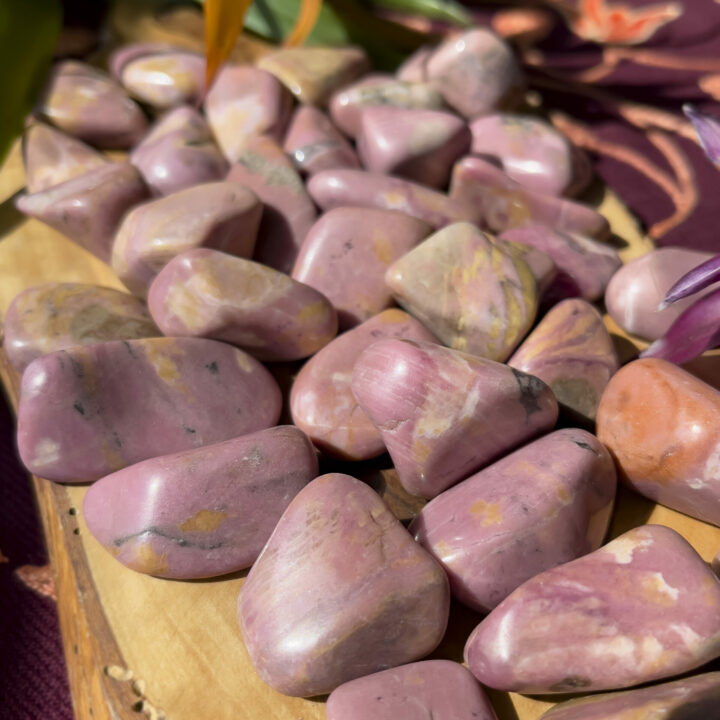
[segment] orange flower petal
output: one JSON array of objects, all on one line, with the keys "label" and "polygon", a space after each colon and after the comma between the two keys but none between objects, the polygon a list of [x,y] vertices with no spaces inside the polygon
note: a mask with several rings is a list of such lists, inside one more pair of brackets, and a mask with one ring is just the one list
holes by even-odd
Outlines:
[{"label": "orange flower petal", "polygon": [[222,65],[228,57],[243,27],[245,16],[253,0],[205,0],[204,4],[206,51],[206,68],[205,93],[209,90],[216,75]]},{"label": "orange flower petal", "polygon": [[302,0],[299,14],[295,25],[289,35],[285,38],[284,45],[287,47],[302,45],[305,41],[312,31],[318,19],[322,5],[322,0]]}]

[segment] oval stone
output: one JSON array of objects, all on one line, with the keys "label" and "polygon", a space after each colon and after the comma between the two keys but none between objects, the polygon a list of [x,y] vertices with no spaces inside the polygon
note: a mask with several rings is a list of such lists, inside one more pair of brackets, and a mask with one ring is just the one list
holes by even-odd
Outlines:
[{"label": "oval stone", "polygon": [[607,530],[615,496],[616,474],[611,456],[594,436],[580,429],[562,429],[532,442],[446,491],[425,506],[409,527],[417,541],[441,563],[448,575],[453,596],[476,611],[487,613],[524,582],[539,573],[600,548]]},{"label": "oval stone", "polygon": [[373,490],[360,481],[344,474],[323,475],[302,489],[288,507],[241,589],[238,607],[241,630],[250,657],[261,678],[274,689],[287,695],[310,696],[328,693],[346,681],[421,658],[435,649],[444,634],[449,612],[448,580],[439,565],[418,545]]},{"label": "oval stone", "polygon": [[64,482],[89,482],[142,460],[214,443],[275,425],[281,410],[281,392],[269,372],[250,355],[223,343],[197,338],[154,338],[76,346],[40,357],[29,365],[23,375],[18,413],[18,445],[21,459],[30,472],[49,479]]},{"label": "oval stone", "polygon": [[160,335],[144,304],[132,295],[109,288],[76,283],[51,283],[26,289],[14,298],[5,315],[3,327],[4,336],[3,345],[11,364],[20,373],[37,357],[69,347],[113,340],[146,338]]},{"label": "oval stone", "polygon": [[118,561],[136,571],[162,577],[181,579],[212,577],[249,567],[257,558],[283,512],[294,496],[317,475],[317,458],[313,446],[301,431],[291,426],[280,426],[241,436],[224,442],[140,462],[103,478],[92,485],[84,497],[83,512],[90,532]]},{"label": "oval stone", "polygon": [[264,265],[203,248],[183,252],[171,260],[156,277],[149,290],[148,301],[150,312],[163,333],[168,336],[208,337],[237,345],[259,359],[272,361],[295,360],[309,356],[330,342],[337,332],[337,315],[330,302],[318,291]]}]

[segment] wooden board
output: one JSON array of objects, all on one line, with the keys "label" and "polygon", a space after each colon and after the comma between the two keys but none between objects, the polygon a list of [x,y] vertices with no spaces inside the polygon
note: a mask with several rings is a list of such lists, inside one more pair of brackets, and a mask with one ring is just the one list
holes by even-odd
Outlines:
[{"label": "wooden board", "polygon": [[[235,613],[236,601],[244,574],[211,581],[179,582],[147,577],[122,567],[89,535],[80,512],[85,487],[63,487],[44,480],[34,479],[57,585],[59,612],[77,720],[121,720],[137,718],[137,703],[142,701],[149,717],[160,707],[169,720],[320,720],[325,717],[323,702],[284,697],[267,687],[254,672],[241,639]],[[13,296],[28,286],[50,281],[81,281],[123,288],[108,267],[63,237],[38,222],[21,219],[7,199],[24,185],[17,146],[0,173],[0,312],[4,313]],[[708,561],[720,547],[720,530],[657,506],[622,489],[612,525],[612,536],[647,521],[669,525],[682,533]],[[610,219],[618,246],[625,261],[652,248],[620,201],[606,191],[597,198],[602,212]],[[517,695],[490,693],[500,720],[536,720],[551,703]],[[447,637],[434,656],[462,660],[462,645],[479,616],[454,606]],[[12,401],[17,398],[17,376],[0,363],[0,375]]]}]

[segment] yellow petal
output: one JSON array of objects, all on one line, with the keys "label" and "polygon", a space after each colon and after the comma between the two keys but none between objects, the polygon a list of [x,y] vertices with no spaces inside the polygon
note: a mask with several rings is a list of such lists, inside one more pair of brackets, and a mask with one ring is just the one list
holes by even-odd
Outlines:
[{"label": "yellow petal", "polygon": [[204,4],[206,51],[206,69],[205,92],[209,90],[216,75],[222,65],[228,57],[244,25],[244,19],[252,0],[205,0]]}]

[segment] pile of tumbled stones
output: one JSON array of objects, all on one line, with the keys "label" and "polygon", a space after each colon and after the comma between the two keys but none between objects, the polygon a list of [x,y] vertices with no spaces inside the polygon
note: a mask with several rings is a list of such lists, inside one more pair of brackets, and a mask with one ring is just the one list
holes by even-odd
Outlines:
[{"label": "pile of tumbled stones", "polygon": [[[625,688],[686,673],[720,655],[720,580],[677,532],[657,524],[637,527],[604,545],[616,493],[616,472],[639,493],[709,523],[720,524],[720,394],[691,373],[661,360],[637,360],[623,367],[594,303],[602,299],[620,326],[648,340],[661,336],[684,305],[656,310],[667,288],[705,256],[674,247],[659,250],[621,268],[605,219],[592,208],[567,197],[583,191],[591,176],[587,158],[540,116],[508,114],[523,103],[523,77],[508,45],[485,29],[473,29],[413,55],[395,75],[370,74],[366,54],[354,47],[281,49],[250,66],[226,65],[201,106],[205,60],[187,50],[144,45],[122,48],[111,57],[109,74],[75,60],[55,66],[23,144],[27,189],[16,205],[110,265],[132,294],[67,282],[31,288],[17,296],[4,319],[5,346],[14,366],[23,373],[18,422],[18,449],[29,471],[58,482],[92,482],[82,509],[93,536],[122,564],[139,572],[180,579],[218,576],[252,566],[239,597],[239,625],[250,657],[263,681],[288,696],[329,695],[329,720],[495,718],[482,686],[524,693],[588,692]],[[708,673],[617,695],[599,695],[554,707],[547,720],[616,719],[647,706],[665,712],[720,704],[720,673]],[[318,454],[353,474],[387,451],[404,492],[427,501],[407,529],[369,484],[339,471],[319,476]],[[451,597],[485,616],[466,641],[466,667],[446,660],[418,661],[434,651],[445,634]],[[294,374],[287,401],[292,424],[278,425],[285,396],[276,378]],[[126,161],[110,161],[106,149],[129,149]]]}]

